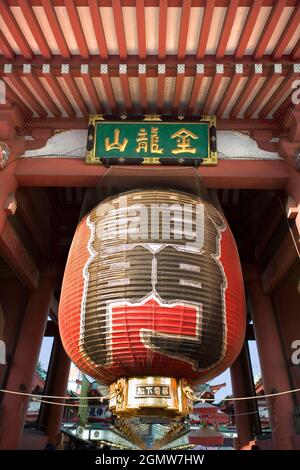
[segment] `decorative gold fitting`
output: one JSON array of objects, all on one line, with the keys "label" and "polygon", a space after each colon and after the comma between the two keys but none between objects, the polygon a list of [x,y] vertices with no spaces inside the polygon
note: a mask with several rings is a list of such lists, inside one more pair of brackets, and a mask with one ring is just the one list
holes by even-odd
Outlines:
[{"label": "decorative gold fitting", "polygon": [[189,414],[192,410],[192,401],[184,391],[187,385],[185,379],[177,379],[168,377],[149,376],[145,377],[120,378],[110,386],[110,394],[113,395],[109,404],[109,409],[114,413],[118,415],[137,416],[164,416],[174,418]]}]

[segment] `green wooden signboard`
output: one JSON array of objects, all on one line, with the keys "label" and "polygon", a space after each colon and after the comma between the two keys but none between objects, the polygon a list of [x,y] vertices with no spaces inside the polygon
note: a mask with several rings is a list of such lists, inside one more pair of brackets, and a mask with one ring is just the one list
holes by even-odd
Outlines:
[{"label": "green wooden signboard", "polygon": [[183,117],[172,120],[163,120],[160,116],[154,115],[146,116],[139,120],[122,119],[106,120],[103,115],[95,115],[90,117],[88,132],[87,153],[86,162],[93,164],[156,164],[213,165],[217,163],[215,118],[211,116],[202,116],[200,120],[187,120]]}]

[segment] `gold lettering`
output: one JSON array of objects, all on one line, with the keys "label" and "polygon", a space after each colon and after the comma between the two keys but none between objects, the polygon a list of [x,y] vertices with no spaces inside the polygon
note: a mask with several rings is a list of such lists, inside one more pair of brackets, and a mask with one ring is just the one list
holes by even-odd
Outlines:
[{"label": "gold lettering", "polygon": [[149,151],[148,150],[148,137],[146,129],[142,128],[138,132],[136,140],[137,144],[136,151],[138,154],[142,150],[145,152]]},{"label": "gold lettering", "polygon": [[114,140],[111,144],[108,137],[105,138],[105,149],[106,151],[117,150],[121,152],[124,152],[128,142],[128,139],[126,138],[123,139],[122,143],[119,142],[120,134],[120,129],[116,128],[114,131]]},{"label": "gold lettering", "polygon": [[159,143],[158,128],[156,127],[152,127],[151,130],[150,149],[151,153],[160,154],[161,154],[164,152],[163,148],[159,148]]},{"label": "gold lettering", "polygon": [[198,136],[191,132],[183,128],[171,135],[172,139],[176,138],[177,148],[173,150],[172,151],[173,154],[188,153],[196,154],[196,148],[191,147],[191,139],[198,139]]}]

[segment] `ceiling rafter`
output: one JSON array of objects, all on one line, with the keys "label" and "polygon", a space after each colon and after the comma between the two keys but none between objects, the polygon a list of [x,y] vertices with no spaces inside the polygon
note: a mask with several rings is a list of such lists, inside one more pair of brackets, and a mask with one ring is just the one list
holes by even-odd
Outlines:
[{"label": "ceiling rafter", "polygon": [[61,116],[61,113],[55,102],[54,102],[50,96],[47,92],[45,88],[42,84],[39,79],[34,73],[29,73],[31,74],[27,74],[23,75],[23,76],[37,92],[41,99],[45,105],[54,116],[54,117],[58,117]]},{"label": "ceiling rafter", "polygon": [[210,1],[206,3],[202,20],[201,29],[199,37],[197,52],[197,59],[203,59],[206,53],[206,48],[209,34],[212,22],[215,6],[215,0],[210,0]]},{"label": "ceiling rafter", "polygon": [[89,59],[89,51],[87,43],[82,26],[79,16],[78,11],[74,3],[74,0],[64,0],[64,2],[70,21],[75,38],[80,52],[81,57],[84,59]]},{"label": "ceiling rafter", "polygon": [[177,55],[179,60],[183,59],[185,57],[186,53],[187,40],[188,34],[190,17],[191,7],[191,0],[186,0],[183,4],[181,11],[181,16],[179,34],[179,38]]},{"label": "ceiling rafter", "polygon": [[52,72],[48,73],[43,73],[42,76],[46,81],[48,85],[51,89],[53,93],[56,97],[67,114],[71,117],[75,117],[75,111],[72,106],[62,89],[56,76],[54,76]]},{"label": "ceiling rafter", "polygon": [[44,35],[37,19],[35,15],[32,7],[27,0],[18,0],[19,5],[26,21],[35,40],[42,55],[46,59],[52,59],[52,53],[49,46],[47,41]]},{"label": "ceiling rafter", "polygon": [[146,51],[146,35],[145,14],[145,9],[144,0],[140,0],[136,2],[136,19],[137,29],[138,43],[139,57],[141,60],[145,60],[147,52]]},{"label": "ceiling rafter", "polygon": [[107,59],[109,54],[108,53],[108,49],[102,21],[100,12],[98,4],[98,0],[88,0],[88,2],[89,6],[95,34],[99,51],[99,52],[101,59]]},{"label": "ceiling rafter", "polygon": [[26,85],[21,79],[21,77],[15,75],[10,74],[2,76],[6,83],[8,80],[8,85],[12,85],[17,91],[17,93],[22,100],[24,98],[32,110],[40,117],[46,117],[47,113],[46,111],[40,103],[36,98],[31,92]]},{"label": "ceiling rafter", "polygon": [[82,115],[85,116],[89,115],[89,111],[87,106],[79,90],[75,80],[71,72],[62,75],[64,81],[68,88]]},{"label": "ceiling rafter", "polygon": [[160,59],[164,59],[166,55],[166,44],[167,22],[168,0],[159,0],[159,27],[158,48],[158,58]]},{"label": "ceiling rafter", "polygon": [[300,23],[300,3],[298,3],[298,6],[294,9],[284,30],[281,35],[279,40],[273,52],[272,57],[273,55],[273,60],[277,60],[281,58],[285,50],[293,36],[296,30]]},{"label": "ceiling rafter", "polygon": [[[125,108],[126,112],[128,113],[132,112],[132,103],[130,90],[128,77],[127,72],[123,74],[120,70],[119,76],[124,100]],[[120,67],[124,66],[123,63]]]},{"label": "ceiling rafter", "polygon": [[256,111],[258,107],[264,100],[279,78],[279,75],[272,72],[271,76],[267,77],[265,81],[248,107],[244,112],[245,118],[250,119],[252,116]]},{"label": "ceiling rafter", "polygon": [[25,115],[23,117],[32,119],[33,113],[33,112],[12,89],[9,84],[9,83],[6,82],[6,97],[11,106],[15,107],[17,105],[21,113]]},{"label": "ceiling rafter", "polygon": [[156,104],[158,114],[163,112],[164,101],[165,91],[166,71],[166,67],[161,65],[158,71],[157,86],[157,97]]},{"label": "ceiling rafter", "polygon": [[270,40],[274,32],[275,28],[279,21],[286,3],[286,0],[278,0],[276,4],[274,5],[268,18],[265,26],[259,39],[253,54],[255,60],[261,60],[264,54]]},{"label": "ceiling rafter", "polygon": [[293,49],[291,53],[292,60],[295,61],[300,59],[300,38],[297,43]]},{"label": "ceiling rafter", "polygon": [[15,59],[15,55],[14,51],[10,45],[8,41],[2,32],[1,30],[0,32],[0,51],[1,49],[3,53],[5,58],[10,60],[14,60]]},{"label": "ceiling rafter", "polygon": [[88,73],[84,73],[83,75],[82,73],[82,78],[94,108],[97,114],[102,113],[102,106],[93,80],[89,75]]},{"label": "ceiling rafter", "polygon": [[114,93],[109,75],[106,73],[104,73],[100,75],[104,88],[110,110],[112,114],[116,113],[118,108],[116,100]]},{"label": "ceiling rafter", "polygon": [[238,116],[246,102],[249,97],[253,91],[256,85],[261,77],[261,74],[260,74],[253,72],[248,79],[235,104],[231,110],[230,115],[231,118],[235,118]]},{"label": "ceiling rafter", "polygon": [[218,59],[224,56],[227,45],[229,38],[232,29],[239,4],[239,0],[232,0],[230,3],[229,7],[227,9],[225,18],[222,26],[222,30],[220,35],[216,52],[216,58]]},{"label": "ceiling rafter", "polygon": [[218,116],[222,117],[237,87],[242,76],[241,74],[234,74],[234,75],[230,80],[228,84],[216,111],[215,112]]},{"label": "ceiling rafter", "polygon": [[201,109],[200,112],[204,114],[208,113],[212,105],[214,99],[219,88],[219,86],[223,77],[223,75],[222,74],[216,73],[214,77],[211,80],[208,93],[207,94]]},{"label": "ceiling rafter", "polygon": [[263,0],[254,0],[251,6],[241,33],[235,52],[235,59],[240,61],[244,55],[250,38],[254,27],[256,23],[258,15],[259,15],[260,9],[263,4]]},{"label": "ceiling rafter", "polygon": [[291,86],[293,81],[297,78],[296,77],[294,73],[290,72],[284,79],[280,84],[276,90],[276,93],[271,96],[263,107],[259,113],[259,117],[262,118],[266,118],[276,105],[282,98],[286,93],[289,89],[291,93],[293,90]]},{"label": "ceiling rafter", "polygon": [[69,59],[71,56],[71,54],[64,35],[58,19],[54,8],[52,0],[41,0],[41,2],[47,17],[54,37],[60,51],[61,55],[63,59]]},{"label": "ceiling rafter", "polygon": [[146,73],[141,73],[140,71],[139,76],[139,81],[140,97],[140,101],[142,113],[147,114],[148,103],[147,92],[147,82]]},{"label": "ceiling rafter", "polygon": [[118,44],[119,52],[119,53],[121,60],[126,60],[127,56],[126,36],[125,33],[124,22],[121,3],[121,0],[111,0],[112,2],[112,7],[114,19],[116,35]]},{"label": "ceiling rafter", "polygon": [[204,76],[205,75],[201,73],[197,73],[195,76],[193,83],[191,92],[187,108],[187,113],[192,115],[194,112],[196,104],[200,89]]},{"label": "ceiling rafter", "polygon": [[[178,114],[180,106],[182,91],[184,81],[185,77],[185,72],[179,73],[177,72],[175,87],[174,96],[172,106],[172,111],[174,114]],[[181,64],[178,66],[180,69]]]},{"label": "ceiling rafter", "polygon": [[26,59],[33,59],[33,53],[26,39],[11,10],[8,5],[6,0],[1,0],[0,5],[0,14],[10,31],[21,52]]}]

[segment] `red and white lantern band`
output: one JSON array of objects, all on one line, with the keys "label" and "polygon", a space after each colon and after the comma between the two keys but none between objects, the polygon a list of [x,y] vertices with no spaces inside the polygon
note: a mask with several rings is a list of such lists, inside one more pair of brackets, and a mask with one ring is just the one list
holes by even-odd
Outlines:
[{"label": "red and white lantern band", "polygon": [[99,381],[110,385],[116,396],[111,402],[111,409],[116,412],[154,414],[163,408],[166,413],[188,413],[191,407],[184,393],[185,384],[204,382],[218,375],[234,362],[242,346],[245,329],[245,307],[243,281],[237,248],[232,234],[222,214],[207,202],[195,196],[171,190],[138,190],[115,196],[99,204],[81,221],[75,233],[64,274],[59,310],[59,323],[62,340],[68,355],[79,368]]}]

